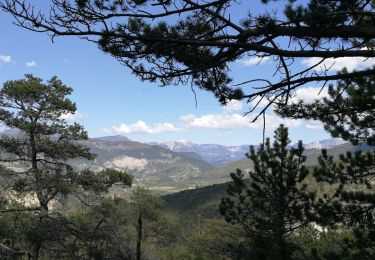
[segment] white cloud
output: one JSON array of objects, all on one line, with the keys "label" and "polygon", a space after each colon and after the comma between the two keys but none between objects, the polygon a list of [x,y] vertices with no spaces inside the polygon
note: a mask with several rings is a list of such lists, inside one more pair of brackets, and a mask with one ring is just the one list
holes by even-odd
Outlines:
[{"label": "white cloud", "polygon": [[180,131],[181,129],[174,126],[173,124],[169,123],[163,123],[151,125],[147,125],[145,122],[141,120],[133,124],[128,125],[126,124],[122,124],[119,126],[115,126],[110,129],[104,129],[102,130],[108,133],[124,134],[141,133],[156,134],[160,133],[171,132]]},{"label": "white cloud", "polygon": [[68,121],[72,121],[81,120],[87,117],[83,114],[77,111],[77,112],[73,113],[75,114],[70,113],[64,114],[60,116],[60,120],[61,119]]},{"label": "white cloud", "polygon": [[225,112],[230,113],[234,112],[239,111],[243,108],[243,103],[241,101],[235,100],[229,100],[226,105],[225,105],[223,109],[224,109]]},{"label": "white cloud", "polygon": [[28,67],[36,67],[37,65],[36,61],[32,60],[33,61],[26,62],[26,64],[24,64]]},{"label": "white cloud", "polygon": [[0,55],[0,62],[5,63],[10,63],[12,59],[11,56],[5,55]]},{"label": "white cloud", "polygon": [[300,100],[304,101],[306,103],[311,103],[316,100],[321,99],[324,97],[328,97],[329,96],[328,91],[328,87],[322,88],[324,89],[313,87],[306,87],[302,88],[298,88],[295,92],[295,94],[294,97],[290,100],[293,102],[297,102]]},{"label": "white cloud", "polygon": [[256,65],[267,62],[270,58],[267,56],[265,57],[253,56],[247,59],[238,61],[240,63],[243,65],[247,66],[251,66]]},{"label": "white cloud", "polygon": [[[330,70],[336,71],[340,71],[341,70],[345,67],[350,71],[357,69],[368,67],[375,65],[375,58],[372,58],[366,59],[362,57],[343,57],[341,58],[329,58],[325,60],[322,64],[315,68],[315,70],[324,70],[330,68]],[[321,58],[317,57],[313,57],[311,58],[303,59],[301,63],[309,67],[314,65],[321,61]]]},{"label": "white cloud", "polygon": [[250,104],[251,104],[252,108],[253,107],[257,105],[259,107],[257,108],[262,108],[268,105],[269,104],[269,100],[266,98],[261,99],[261,98],[262,97],[258,96],[256,97],[252,100]]},{"label": "white cloud", "polygon": [[238,127],[247,127],[249,124],[249,118],[243,116],[238,114],[210,114],[199,117],[192,114],[188,114],[190,115],[185,115],[180,117],[181,120],[186,127],[193,128],[201,128],[222,129],[226,129]]},{"label": "white cloud", "polygon": [[[200,117],[191,114],[189,115],[185,115],[180,118],[186,128],[196,128],[219,129],[246,128],[257,129],[263,129],[263,121],[261,117],[255,122],[251,124],[251,117],[246,117],[239,114],[212,114],[204,115]],[[303,120],[283,119],[275,115],[266,115],[266,126],[267,130],[278,128],[279,124],[283,124],[291,128],[295,128],[301,126]]]},{"label": "white cloud", "polygon": [[[329,97],[328,91],[328,87],[322,88],[324,89],[313,87],[300,87],[302,88],[298,88],[294,91],[293,96],[289,101],[295,103],[299,103],[297,102],[301,100],[307,103],[311,103],[317,100],[321,99],[325,97]],[[274,96],[272,96],[268,99],[263,97],[262,101],[260,96],[258,96],[253,100],[250,103],[253,107],[258,104],[258,108],[263,108],[269,104],[269,100],[272,100]],[[273,109],[273,106],[271,105],[270,109]]]},{"label": "white cloud", "polygon": [[306,128],[311,129],[324,129],[323,126],[323,125],[320,121],[308,120],[307,119],[305,126]]}]

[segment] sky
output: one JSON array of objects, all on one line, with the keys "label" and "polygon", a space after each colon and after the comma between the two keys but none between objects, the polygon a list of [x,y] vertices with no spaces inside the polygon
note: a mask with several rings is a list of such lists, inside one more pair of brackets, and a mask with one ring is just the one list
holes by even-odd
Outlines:
[{"label": "sky", "polygon": [[[226,145],[259,144],[262,139],[262,120],[251,123],[254,114],[243,116],[250,106],[244,102],[232,101],[225,107],[221,106],[211,93],[196,90],[197,105],[196,107],[194,94],[188,85],[160,87],[155,83],[143,82],[113,58],[99,50],[95,44],[73,37],[57,37],[53,43],[47,34],[31,32],[12,24],[13,18],[7,14],[0,12],[0,34],[2,38],[0,42],[0,87],[8,80],[22,79],[25,73],[29,73],[46,80],[56,75],[65,84],[75,89],[70,98],[77,104],[77,114],[64,116],[70,122],[75,121],[83,125],[91,137],[111,135],[124,135],[133,140],[144,142],[158,142],[186,140],[196,143],[212,143]],[[287,120],[279,118],[270,109],[266,116],[266,135],[273,136],[272,132],[281,122],[289,127],[290,137],[294,143],[302,139],[305,143],[330,138],[319,122],[299,120]],[[230,66],[234,83],[253,77],[266,77],[273,75],[274,65],[272,59],[259,60],[245,57]],[[322,98],[328,94],[325,88],[318,97],[319,88],[312,85],[299,89],[294,100],[300,99],[311,101],[316,98]],[[364,64],[360,59],[336,60],[332,69],[338,70],[345,66],[353,69]],[[315,61],[311,58],[298,61],[297,66],[305,67]],[[240,7],[235,13],[240,17],[247,8]],[[265,7],[259,3],[251,7],[259,10]],[[365,62],[373,64],[373,59]]]}]

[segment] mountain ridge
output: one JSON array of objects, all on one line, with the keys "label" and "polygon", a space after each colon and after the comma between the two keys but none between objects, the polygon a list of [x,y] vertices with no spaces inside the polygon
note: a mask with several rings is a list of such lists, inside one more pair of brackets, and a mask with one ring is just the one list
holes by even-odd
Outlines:
[{"label": "mountain ridge", "polygon": [[114,142],[127,142],[132,140],[127,137],[123,135],[115,135],[113,136],[105,136],[93,138],[89,138],[91,139],[95,139],[98,140]]},{"label": "mountain ridge", "polygon": [[[170,141],[160,143],[154,142],[150,144],[158,145],[165,148],[175,152],[193,152],[197,154],[204,160],[216,167],[224,166],[226,164],[240,160],[247,159],[245,154],[249,152],[250,145],[245,144],[237,146],[227,146],[216,144],[198,144],[188,141]],[[315,141],[304,145],[305,149],[328,149],[340,145],[348,143],[340,138],[332,138],[330,139],[326,139],[319,141]],[[296,147],[298,144],[294,144],[289,147]],[[258,145],[254,145],[255,149],[259,147]]]},{"label": "mountain ridge", "polygon": [[[108,137],[92,138],[84,141],[80,141],[81,144],[88,146],[91,152],[98,155],[94,161],[77,160],[72,162],[77,169],[82,169],[89,168],[95,170],[100,170],[104,168],[114,168],[128,172],[134,176],[134,183],[137,185],[143,185],[151,189],[156,190],[161,193],[170,193],[181,190],[193,188],[197,186],[204,186],[212,184],[225,182],[230,180],[229,174],[237,169],[241,169],[246,172],[252,169],[251,161],[246,158],[245,153],[249,150],[249,145],[237,146],[225,146],[209,144],[204,145],[202,150],[193,150],[196,144],[185,142],[181,142],[188,145],[190,151],[185,152],[172,151],[167,147],[163,147],[154,143],[150,144],[133,141],[126,137],[120,136],[112,136]],[[348,143],[335,145],[343,141],[331,140],[322,140],[319,146],[305,150],[305,154],[307,158],[306,166],[316,165],[318,156],[322,153],[320,147],[334,146],[328,149],[328,154],[336,157],[340,154],[365,148],[369,150],[375,149],[374,147],[365,147],[361,148],[355,147]],[[238,156],[221,157],[222,162],[226,161],[227,163],[214,167],[205,158],[197,153],[206,153],[213,158],[231,153]],[[182,143],[176,142],[169,146],[175,148]]]}]

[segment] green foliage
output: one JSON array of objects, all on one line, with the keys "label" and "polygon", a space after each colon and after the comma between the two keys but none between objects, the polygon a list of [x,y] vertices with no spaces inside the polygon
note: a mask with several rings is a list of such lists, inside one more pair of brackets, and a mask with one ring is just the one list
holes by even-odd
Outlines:
[{"label": "green foliage", "polygon": [[289,21],[298,26],[325,27],[342,26],[353,20],[355,25],[367,25],[375,22],[372,16],[366,16],[366,14],[362,14],[354,12],[351,12],[358,1],[346,0],[313,0],[304,5],[300,4],[296,5],[291,4],[295,1],[289,1],[291,2],[286,8],[284,12]]},{"label": "green foliage", "polygon": [[124,185],[131,186],[133,178],[132,176],[124,172],[118,171],[114,169],[106,169],[99,173],[100,174],[106,177],[109,183],[120,183]]},{"label": "green foliage", "polygon": [[240,256],[240,248],[245,241],[245,237],[240,227],[227,224],[227,223],[222,220],[213,220],[207,219],[202,221],[195,228],[192,233],[192,234],[187,237],[187,245],[190,251],[190,255],[195,259],[232,259]]},{"label": "green foliage", "polygon": [[265,241],[260,251],[269,255],[268,257],[275,258],[286,259],[290,253],[286,243],[286,238],[298,231],[298,229],[306,225],[311,221],[312,207],[312,203],[314,199],[314,193],[307,190],[307,185],[304,181],[309,172],[304,165],[306,158],[303,154],[303,150],[302,142],[300,142],[297,149],[288,149],[287,147],[290,142],[288,138],[288,129],[281,125],[275,132],[275,140],[272,147],[269,139],[266,140],[265,144],[261,144],[259,151],[255,151],[254,147],[251,147],[249,158],[254,162],[254,171],[249,173],[250,180],[245,179],[241,171],[239,170],[231,175],[233,181],[228,188],[228,193],[229,197],[223,198],[220,206],[220,210],[228,222],[235,224],[239,224],[247,233],[249,238],[254,239],[256,236],[255,242]]},{"label": "green foliage", "polygon": [[[321,155],[318,159],[319,165],[314,168],[314,176],[319,185],[329,185],[331,190],[325,190],[315,205],[317,223],[335,228],[352,230],[351,239],[343,239],[344,246],[337,249],[314,249],[315,259],[372,259],[374,252],[373,236],[375,213],[375,197],[373,186],[373,182],[375,171],[375,152],[371,151],[365,153],[359,152],[342,154],[337,158],[328,155],[326,150],[323,150]],[[339,81],[336,87],[329,85],[329,97],[318,100],[311,104],[306,104],[302,101],[289,107],[278,107],[277,113],[288,117],[313,119],[322,121],[326,130],[336,137],[340,137],[354,144],[363,144],[374,145],[375,99],[375,79],[373,75]],[[349,72],[343,70],[344,75]],[[364,18],[364,22],[369,21]]]},{"label": "green foliage", "polygon": [[[151,194],[148,190],[141,188],[136,188],[131,193],[131,197],[125,199],[116,197],[107,199],[95,207],[89,208],[83,212],[78,211],[69,217],[70,221],[74,224],[74,232],[70,239],[64,239],[64,247],[73,248],[70,252],[70,257],[76,257],[80,256],[84,258],[98,257],[94,259],[134,259],[138,252],[137,246],[139,241],[143,244],[139,249],[144,256],[161,254],[170,244],[175,242],[178,227],[173,218],[163,214],[160,209],[162,202],[160,198]],[[77,244],[77,240],[82,241]],[[141,224],[138,222],[141,218]]]},{"label": "green foliage", "polygon": [[[82,126],[76,123],[69,125],[64,119],[65,115],[75,113],[77,106],[66,97],[73,91],[54,76],[44,84],[41,79],[26,74],[25,79],[5,82],[3,87],[0,91],[0,120],[6,127],[18,131],[16,136],[0,137],[1,161],[16,163],[20,166],[21,171],[8,171],[10,185],[5,186],[9,199],[22,195],[29,199],[35,198],[37,202],[36,207],[8,203],[1,205],[3,214],[10,214],[11,218],[0,218],[0,225],[9,225],[10,229],[3,234],[4,239],[13,241],[10,248],[6,250],[16,255],[18,246],[23,249],[23,254],[27,254],[34,259],[49,256],[59,258],[78,254],[92,247],[78,243],[76,239],[92,241],[97,241],[94,235],[87,235],[84,231],[84,227],[70,221],[67,217],[59,211],[62,199],[67,198],[69,194],[77,194],[82,191],[79,186],[88,191],[104,192],[114,183],[120,183],[131,186],[132,177],[126,173],[110,169],[95,173],[89,171],[79,172],[70,164],[73,159],[81,159],[92,160],[95,156],[90,153],[89,149],[77,141],[88,138]],[[100,243],[110,243],[112,237],[104,237],[109,240],[99,239]],[[14,212],[31,211],[29,215],[19,215]],[[8,223],[11,221],[19,222],[20,228]],[[19,216],[21,220],[14,220]],[[28,225],[20,225],[24,222]]]},{"label": "green foliage", "polygon": [[69,259],[73,258],[94,259],[130,259],[133,252],[131,246],[131,237],[126,228],[129,223],[128,213],[129,211],[129,204],[126,200],[117,198],[103,200],[99,205],[93,207],[89,207],[82,212],[78,210],[73,214],[69,215],[68,219],[72,225],[69,236],[63,240],[62,248],[70,249],[61,252],[63,256]]},{"label": "green foliage", "polygon": [[341,155],[339,160],[335,160],[331,157],[329,157],[324,149],[319,159],[319,165],[314,170],[314,175],[318,182],[323,183],[335,184],[336,188],[334,193],[325,193],[319,201],[318,205],[320,216],[320,222],[326,225],[345,224],[351,227],[358,226],[364,228],[369,228],[373,226],[375,215],[375,195],[373,187],[373,179],[375,172],[375,151],[364,153],[358,152],[353,154],[349,152],[345,155]]},{"label": "green foliage", "polygon": [[133,204],[136,211],[136,215],[141,215],[145,218],[151,220],[155,220],[157,219],[159,214],[160,214],[160,209],[162,205],[162,200],[158,197],[154,195],[148,190],[139,186],[132,191],[131,199],[132,203]]},{"label": "green foliage", "polygon": [[86,170],[82,171],[80,175],[77,178],[77,183],[85,190],[91,190],[97,192],[106,192],[113,184],[118,183],[131,187],[132,183],[133,177],[125,172],[120,171],[113,169],[108,168],[98,172],[94,172],[90,170]]},{"label": "green foliage", "polygon": [[[326,232],[320,233],[311,229],[304,229],[299,235],[294,238],[295,242],[300,245],[299,249],[293,254],[292,259],[343,259],[347,260],[352,259],[373,259],[375,255],[375,249],[373,241],[373,234],[371,234],[367,231],[363,233],[363,230],[359,232],[362,236],[358,236],[358,230],[351,231],[343,230],[339,231],[335,230],[331,230]],[[372,243],[372,246],[367,246]]]},{"label": "green foliage", "polygon": [[72,159],[82,158],[92,160],[93,156],[87,148],[74,141],[87,138],[87,134],[81,125],[76,124],[70,125],[61,117],[69,113],[74,114],[77,106],[65,96],[71,94],[72,89],[64,85],[61,81],[54,77],[44,84],[42,80],[31,75],[26,75],[25,79],[6,82],[0,92],[0,120],[6,127],[20,131],[18,136],[4,137],[0,138],[0,147],[3,151],[1,161],[22,163],[26,169],[24,173],[30,173],[23,177],[22,173],[18,175],[22,178],[16,181],[14,188],[20,192],[36,192],[40,202],[45,209],[49,202],[58,194],[66,194],[72,191],[71,186],[72,175],[76,174],[73,169],[66,161]]},{"label": "green foliage", "polygon": [[226,195],[226,190],[228,186],[228,183],[221,184],[216,184],[200,188],[181,191],[181,192],[170,194],[168,194],[162,197],[165,202],[165,210],[181,217],[182,221],[187,221],[199,215],[205,219],[220,219],[221,215],[218,209],[218,206],[222,197]]}]

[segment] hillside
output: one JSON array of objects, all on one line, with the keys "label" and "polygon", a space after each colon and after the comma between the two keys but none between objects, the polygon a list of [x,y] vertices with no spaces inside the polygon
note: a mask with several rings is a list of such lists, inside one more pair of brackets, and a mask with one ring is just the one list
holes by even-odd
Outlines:
[{"label": "hillside", "polygon": [[[92,153],[98,155],[93,162],[81,160],[72,161],[78,169],[90,168],[94,170],[99,170],[108,167],[126,171],[134,176],[134,184],[139,185],[144,185],[149,188],[163,194],[188,189],[226,182],[230,180],[230,173],[240,169],[246,172],[252,168],[251,161],[247,159],[237,160],[216,168],[208,161],[204,160],[198,153],[191,151],[180,152],[172,151],[171,148],[164,148],[159,145],[155,145],[133,141],[123,136],[110,136],[90,139],[81,143],[89,147]],[[328,149],[329,154],[335,156],[349,151],[361,149],[354,147],[349,143],[345,143]],[[311,166],[317,164],[317,158],[320,154],[322,150],[313,148],[304,150],[307,157],[306,165]],[[16,170],[21,165],[12,165],[11,167]],[[371,147],[360,147],[366,150],[372,149]],[[216,149],[211,144],[212,154]],[[224,149],[219,147],[217,151],[218,153]],[[11,133],[7,133],[4,135],[11,135]],[[177,142],[172,144],[177,146]],[[321,143],[327,143],[325,140]],[[184,146],[188,146],[187,142]]]},{"label": "hillside", "polygon": [[[168,150],[158,146],[141,143],[123,139],[120,140],[111,138],[103,138],[99,139],[91,139],[79,142],[88,147],[92,153],[96,155],[95,161],[81,160],[73,160],[69,162],[76,168],[80,170],[88,168],[97,171],[106,168],[114,168],[120,170],[126,171],[134,176],[133,183],[136,185],[142,184],[151,189],[159,191],[163,193],[168,192],[173,192],[189,188],[187,184],[190,180],[195,178],[205,171],[213,168],[209,163],[192,154],[179,153]],[[16,171],[22,169],[22,165],[17,163],[3,163],[2,165]]]},{"label": "hillside", "polygon": [[[218,210],[221,199],[227,195],[226,190],[230,180],[229,173],[239,169],[245,170],[251,168],[251,160],[241,160],[219,168],[211,169],[200,174],[199,182],[196,178],[197,183],[201,183],[205,187],[197,186],[195,188],[178,192],[173,194],[167,194],[162,197],[165,202],[165,210],[177,215],[181,218],[195,218],[199,217],[206,218],[222,218]],[[350,151],[358,151],[359,148],[346,143],[327,150],[329,154],[336,157],[340,154]],[[310,166],[316,165],[318,156],[322,153],[320,149],[307,149],[305,153],[307,157],[307,165]],[[330,189],[325,185],[317,184],[311,175],[307,179],[312,189],[318,192]],[[365,147],[364,151],[372,150],[375,148],[366,146]],[[219,184],[213,184],[216,180],[216,183],[223,182]]]},{"label": "hillside", "polygon": [[[169,193],[192,188],[199,187],[226,182],[230,180],[229,174],[237,169],[249,171],[253,165],[249,159],[242,160],[238,160],[216,168],[193,152],[175,152],[157,145],[153,145],[115,138],[110,138],[91,139],[84,142],[97,157],[94,163],[82,162],[76,163],[81,167],[92,167],[96,169],[100,169],[104,167],[113,167],[118,169],[125,170],[134,175],[135,179],[135,184],[141,184],[146,186],[153,190],[163,193]],[[357,150],[351,144],[345,143],[328,149],[328,153],[333,156],[337,156],[348,151]],[[306,166],[317,165],[317,159],[322,150],[313,148],[304,150],[307,157]]]},{"label": "hillside", "polygon": [[[239,160],[225,165],[221,167],[209,169],[203,172],[198,176],[194,177],[187,181],[187,186],[191,187],[195,187],[196,185],[203,186],[230,181],[230,177],[229,174],[236,171],[236,169],[240,169],[245,172],[249,171],[252,167],[252,162],[248,159],[243,160]],[[353,151],[357,150],[355,147],[348,143],[339,145],[332,148],[328,149],[328,154],[336,157],[340,154],[346,153],[348,151]],[[305,154],[307,158],[306,163],[307,166],[312,166],[318,163],[317,157],[321,154],[321,149],[314,149],[306,149]]]},{"label": "hillside", "polygon": [[165,202],[165,210],[172,213],[182,217],[193,216],[199,215],[203,218],[220,218],[221,216],[218,210],[218,206],[220,202],[222,197],[226,196],[226,190],[229,183],[224,183],[220,184],[216,184],[199,188],[188,190],[181,191],[173,194],[169,194],[162,197]]},{"label": "hillside", "polygon": [[[198,158],[194,158],[181,153],[176,153],[158,146],[131,141],[117,141],[98,139],[91,139],[82,143],[89,147],[91,152],[97,155],[95,162],[77,162],[76,165],[80,167],[88,167],[96,169],[100,169],[104,167],[112,167],[117,169],[124,170],[133,175],[135,184],[143,183],[142,184],[154,189],[159,189],[163,191],[172,191],[183,182],[197,176],[203,172],[212,168],[210,164]],[[179,189],[188,188],[182,185]]]}]

